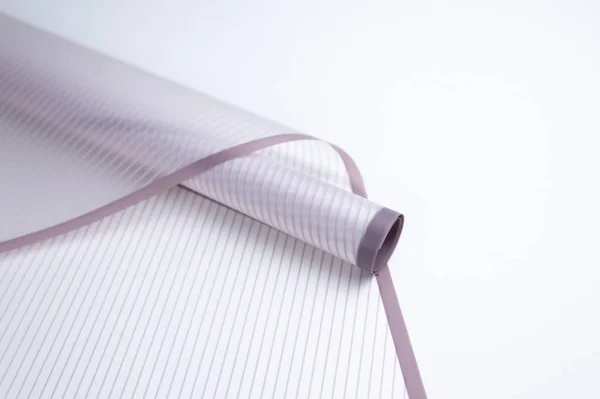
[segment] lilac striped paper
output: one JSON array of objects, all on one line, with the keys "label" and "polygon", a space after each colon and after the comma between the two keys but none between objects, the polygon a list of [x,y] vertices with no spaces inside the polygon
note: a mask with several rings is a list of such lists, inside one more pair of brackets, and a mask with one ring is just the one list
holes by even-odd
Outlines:
[{"label": "lilac striped paper", "polygon": [[0,250],[12,250],[71,231],[114,213],[178,184],[326,253],[377,275],[384,305],[409,395],[413,399],[425,398],[425,394],[386,265],[400,235],[403,222],[402,215],[368,200],[357,166],[341,149],[162,79],[8,18],[0,16],[0,162],[5,174],[0,232]]}]

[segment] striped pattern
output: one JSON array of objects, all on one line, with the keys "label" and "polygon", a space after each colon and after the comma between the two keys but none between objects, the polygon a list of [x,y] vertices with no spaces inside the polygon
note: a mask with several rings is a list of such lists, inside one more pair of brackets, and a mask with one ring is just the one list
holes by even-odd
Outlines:
[{"label": "striped pattern", "polygon": [[[235,145],[264,137],[294,131],[249,113],[131,67],[0,15],[0,170],[13,171],[7,176],[0,176],[10,189],[0,210],[0,241],[5,241],[70,220],[143,188],[160,178],[205,157]],[[352,264],[356,264],[356,254],[367,227],[381,206],[350,192],[344,165],[333,148],[322,143],[307,141],[262,151],[252,157],[230,161],[184,183],[189,188],[310,244]],[[35,167],[41,160],[44,168]]]},{"label": "striped pattern", "polygon": [[185,189],[177,188],[89,226],[43,243],[0,255],[0,397],[219,397],[317,398],[404,397],[405,392],[374,280],[335,257]]},{"label": "striped pattern", "polygon": [[[93,224],[45,242],[0,255],[0,397],[211,397],[302,398],[403,397],[405,393],[375,281],[353,266],[361,237],[380,206],[351,193],[344,165],[331,147],[319,142],[297,142],[270,148],[217,166],[177,188]],[[21,24],[0,15],[0,172],[9,189],[2,216],[0,239],[56,224],[140,189],[160,177],[233,145],[291,130]]]}]

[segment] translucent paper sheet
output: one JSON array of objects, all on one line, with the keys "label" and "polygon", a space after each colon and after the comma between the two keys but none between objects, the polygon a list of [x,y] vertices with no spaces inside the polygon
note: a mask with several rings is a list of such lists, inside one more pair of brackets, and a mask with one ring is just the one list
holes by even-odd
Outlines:
[{"label": "translucent paper sheet", "polygon": [[[15,251],[69,234],[113,215],[178,185],[295,240],[308,248],[341,262],[340,267],[358,266],[364,272],[377,275],[381,295],[408,392],[412,399],[425,397],[386,264],[399,238],[403,222],[402,215],[367,199],[359,172],[350,157],[338,148],[186,88],[167,81],[4,16],[0,16],[0,164],[2,191],[0,214],[0,251]],[[220,273],[226,272],[222,263],[211,261]]]}]

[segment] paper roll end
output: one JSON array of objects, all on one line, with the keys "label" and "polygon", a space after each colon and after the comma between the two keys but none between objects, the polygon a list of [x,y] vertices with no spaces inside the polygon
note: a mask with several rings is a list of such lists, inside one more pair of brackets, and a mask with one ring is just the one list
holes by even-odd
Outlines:
[{"label": "paper roll end", "polygon": [[399,240],[404,224],[404,215],[387,208],[382,208],[373,218],[369,224],[361,241],[357,253],[357,258],[356,265],[362,269],[371,273],[375,273],[386,266]]}]

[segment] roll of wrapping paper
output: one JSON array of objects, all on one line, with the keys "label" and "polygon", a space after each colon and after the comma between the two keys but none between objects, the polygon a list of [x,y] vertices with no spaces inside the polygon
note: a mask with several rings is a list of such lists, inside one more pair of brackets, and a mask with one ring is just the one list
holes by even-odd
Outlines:
[{"label": "roll of wrapping paper", "polygon": [[351,158],[339,148],[125,64],[4,16],[0,16],[0,120],[2,147],[12,149],[3,162],[13,171],[4,186],[1,212],[0,250],[10,250],[72,230],[111,214],[178,184],[305,242],[376,275],[408,392],[412,399],[426,397],[387,267],[387,262],[397,244],[403,224],[403,215],[367,199],[360,173]]}]

